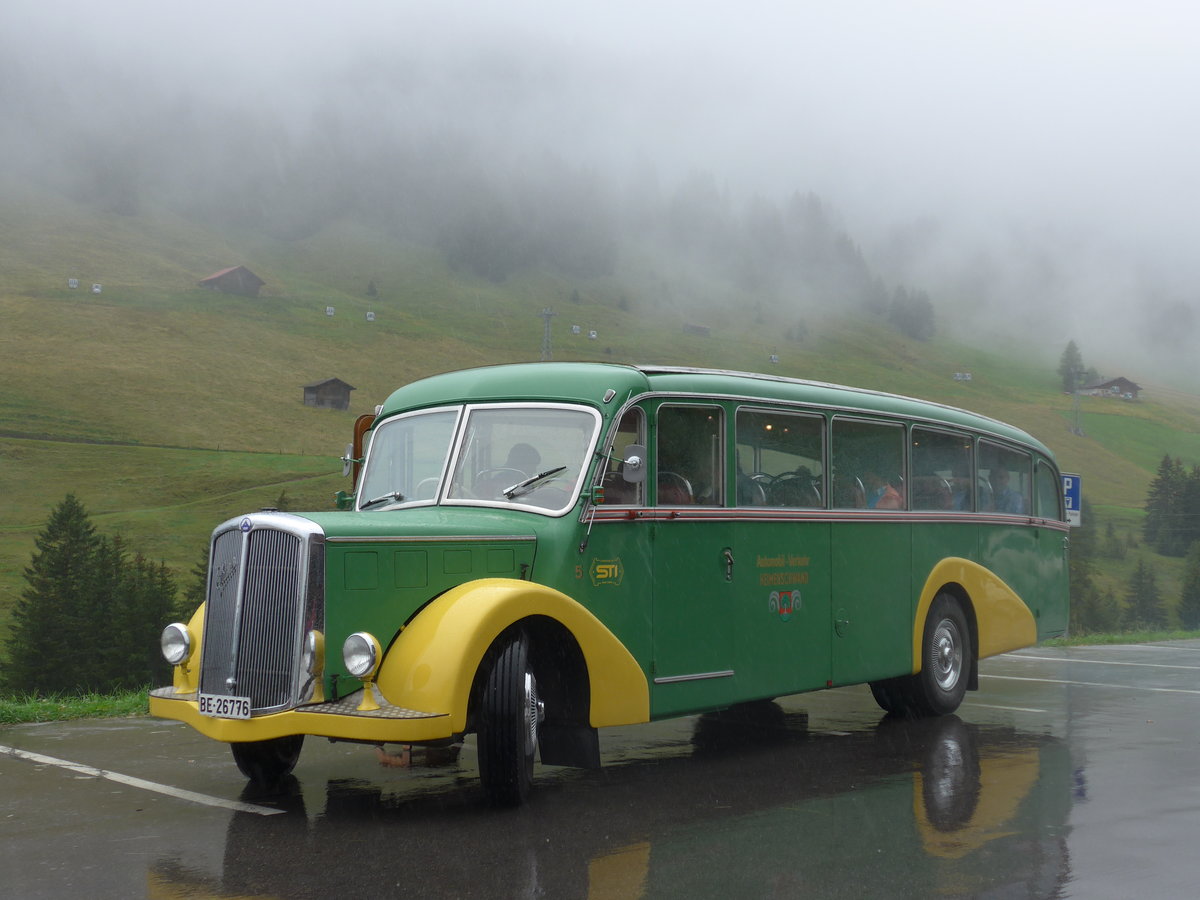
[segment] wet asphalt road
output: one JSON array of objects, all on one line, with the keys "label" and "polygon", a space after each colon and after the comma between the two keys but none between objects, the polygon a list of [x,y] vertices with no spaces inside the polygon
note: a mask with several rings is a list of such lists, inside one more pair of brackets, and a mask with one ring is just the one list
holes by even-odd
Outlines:
[{"label": "wet asphalt road", "polygon": [[140,718],[0,729],[0,898],[124,898],[380,896],[522,898],[886,897],[1191,898],[1200,886],[1200,641],[1156,645],[1029,650],[984,662],[980,687],[954,717],[918,722],[884,720],[864,687],[797,696],[736,716],[707,716],[602,732],[603,770],[592,772],[539,767],[533,801],[516,811],[488,808],[477,784],[473,745],[446,765],[383,766],[372,748],[308,739],[293,781],[281,796],[247,793],[226,749],[175,723]]}]

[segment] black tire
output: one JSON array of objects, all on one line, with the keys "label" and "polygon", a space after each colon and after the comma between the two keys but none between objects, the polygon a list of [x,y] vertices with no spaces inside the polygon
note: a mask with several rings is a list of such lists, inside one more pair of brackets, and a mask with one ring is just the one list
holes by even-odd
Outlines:
[{"label": "black tire", "polygon": [[294,768],[299,758],[304,738],[302,734],[259,741],[230,743],[230,747],[234,760],[239,770],[255,785],[272,785],[280,783]]},{"label": "black tire", "polygon": [[544,716],[535,678],[529,665],[527,644],[523,635],[507,638],[492,657],[480,700],[478,730],[478,749],[481,780],[489,799],[497,805],[512,806],[522,804],[527,798],[531,787],[539,724]]},{"label": "black tire", "polygon": [[926,619],[922,644],[922,670],[914,676],[910,691],[915,712],[925,715],[946,715],[958,709],[965,695],[972,661],[971,637],[965,616],[957,599],[945,592],[937,596],[931,606]]},{"label": "black tire", "polygon": [[901,716],[907,715],[911,711],[912,705],[911,696],[912,676],[903,676],[869,683],[870,688],[873,696],[880,708],[890,715]]}]

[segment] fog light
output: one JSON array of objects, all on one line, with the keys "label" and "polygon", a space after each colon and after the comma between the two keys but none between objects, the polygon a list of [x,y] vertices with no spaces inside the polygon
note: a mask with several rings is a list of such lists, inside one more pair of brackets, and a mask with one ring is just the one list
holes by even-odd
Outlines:
[{"label": "fog light", "polygon": [[161,648],[163,656],[168,663],[173,666],[178,665],[190,658],[192,649],[190,635],[186,626],[180,623],[172,623],[165,627],[161,636]]},{"label": "fog light", "polygon": [[373,675],[378,664],[381,651],[380,644],[374,636],[365,632],[356,632],[346,639],[343,646],[343,659],[348,672],[356,677],[363,678],[369,678]]}]

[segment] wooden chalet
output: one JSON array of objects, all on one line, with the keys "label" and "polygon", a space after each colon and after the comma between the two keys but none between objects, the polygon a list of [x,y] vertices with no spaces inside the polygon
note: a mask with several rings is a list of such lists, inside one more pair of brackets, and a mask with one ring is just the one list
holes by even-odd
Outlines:
[{"label": "wooden chalet", "polygon": [[303,387],[304,395],[304,404],[312,407],[347,410],[350,404],[350,392],[356,388],[337,378],[328,378]]},{"label": "wooden chalet", "polygon": [[205,278],[198,282],[199,286],[229,294],[256,297],[265,282],[244,266],[240,265],[221,270]]}]

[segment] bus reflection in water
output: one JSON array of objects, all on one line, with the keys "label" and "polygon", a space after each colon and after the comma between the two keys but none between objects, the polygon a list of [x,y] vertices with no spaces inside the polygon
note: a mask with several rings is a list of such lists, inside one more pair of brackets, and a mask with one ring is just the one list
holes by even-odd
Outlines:
[{"label": "bus reflection in water", "polygon": [[[536,814],[498,824],[442,791],[415,793],[401,781],[330,781],[321,793],[289,780],[288,818],[238,812],[230,819],[222,869],[209,875],[163,862],[152,870],[150,879],[189,897],[317,896],[367,884],[407,885],[424,897],[704,897],[855,894],[862,897],[998,895],[1051,896],[1070,878],[1065,832],[1071,801],[1072,766],[1067,745],[1056,738],[1006,727],[971,725],[953,715],[921,721],[884,717],[878,725],[848,734],[809,733],[806,714],[783,710],[773,703],[698,717],[691,740],[568,783],[537,798]],[[389,849],[378,853],[329,852],[333,848],[380,843]],[[255,803],[261,797],[251,787],[242,798]]]}]

